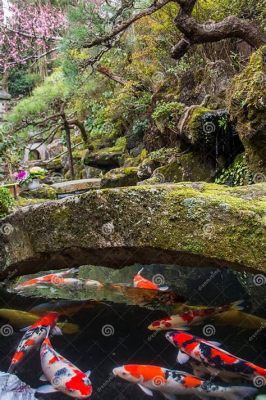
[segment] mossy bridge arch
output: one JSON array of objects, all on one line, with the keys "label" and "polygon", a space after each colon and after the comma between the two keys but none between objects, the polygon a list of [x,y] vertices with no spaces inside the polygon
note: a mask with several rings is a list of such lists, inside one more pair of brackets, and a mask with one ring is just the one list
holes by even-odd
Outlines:
[{"label": "mossy bridge arch", "polygon": [[114,189],[94,190],[82,195],[21,208],[0,222],[0,269],[1,279],[11,276],[58,268],[62,268],[90,264],[119,268],[136,263],[158,263],[188,266],[230,267],[238,270],[266,272],[265,260],[266,256],[266,202],[265,198],[266,188],[265,183],[244,187],[231,188],[219,185],[200,182],[196,183],[164,184],[156,186],[134,187]]}]

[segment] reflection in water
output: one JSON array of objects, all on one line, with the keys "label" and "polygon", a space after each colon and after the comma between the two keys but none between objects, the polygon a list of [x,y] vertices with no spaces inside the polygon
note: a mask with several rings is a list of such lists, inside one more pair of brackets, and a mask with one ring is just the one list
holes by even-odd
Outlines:
[{"label": "reflection in water", "polygon": [[[144,276],[152,281],[158,276],[170,288],[165,292],[133,287],[133,278],[142,266],[136,265],[116,271],[101,267],[81,267],[78,273],[71,276],[84,282],[89,279],[104,283],[103,287],[64,287],[54,284],[39,288],[28,288],[19,294],[5,291],[1,293],[0,319],[2,327],[8,324],[12,327],[12,334],[0,338],[0,370],[7,371],[13,352],[22,336],[19,327],[28,325],[50,310],[60,312],[60,322],[65,324],[65,328],[70,326],[79,327],[74,333],[51,337],[51,341],[55,350],[71,361],[83,371],[91,370],[91,379],[94,391],[91,398],[105,400],[112,398],[119,400],[132,399],[142,400],[149,397],[136,386],[113,377],[112,372],[113,368],[129,363],[152,364],[171,369],[180,369],[191,372],[190,366],[185,364],[181,366],[176,363],[177,350],[165,339],[165,332],[156,331],[152,332],[146,329],[152,322],[177,313],[195,309],[195,306],[216,307],[231,303],[238,300],[243,300],[244,311],[231,310],[208,319],[198,326],[191,327],[190,332],[208,340],[217,340],[223,344],[221,348],[266,368],[265,353],[265,285],[255,286],[253,276],[243,276],[229,270],[217,271],[201,268],[187,268],[160,265],[144,266]],[[18,377],[35,388],[41,385],[39,379],[41,372],[39,351],[30,355],[18,372]],[[38,398],[60,400],[70,398],[63,394],[57,393],[46,395],[38,395]],[[15,282],[13,286],[35,276],[21,278],[20,282]],[[153,399],[162,399],[162,395],[155,393]],[[195,396],[187,396],[183,399],[192,400]]]}]

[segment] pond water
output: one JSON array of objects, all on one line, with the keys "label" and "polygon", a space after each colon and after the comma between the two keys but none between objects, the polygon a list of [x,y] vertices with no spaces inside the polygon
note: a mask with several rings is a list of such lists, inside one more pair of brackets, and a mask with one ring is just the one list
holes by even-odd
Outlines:
[{"label": "pond water", "polygon": [[[222,343],[222,348],[236,355],[266,368],[265,330],[266,326],[266,286],[258,275],[246,275],[227,270],[215,270],[200,267],[190,268],[179,266],[153,265],[133,265],[117,271],[102,267],[84,266],[75,274],[80,279],[96,279],[106,284],[102,289],[74,288],[60,288],[55,285],[49,288],[25,289],[19,294],[12,292],[12,284],[8,291],[4,287],[0,293],[0,328],[7,324],[13,327],[12,334],[0,337],[0,370],[7,371],[12,356],[23,334],[19,331],[24,319],[27,326],[25,315],[9,316],[8,312],[2,312],[3,308],[30,312],[38,310],[61,310],[63,315],[60,320],[79,327],[74,333],[61,336],[53,336],[51,340],[56,350],[84,371],[91,370],[91,379],[93,387],[92,399],[142,400],[149,398],[137,386],[113,377],[112,372],[113,368],[126,364],[152,364],[172,369],[178,369],[191,372],[189,365],[181,366],[176,363],[177,349],[165,339],[165,332],[152,332],[146,328],[153,321],[175,313],[182,308],[184,304],[196,306],[220,306],[242,299],[245,307],[244,314],[240,313],[229,321],[217,318],[204,321],[202,325],[191,327],[192,333],[208,340],[216,340]],[[42,384],[38,379],[42,375],[39,354],[37,350],[22,364],[17,373],[18,377],[35,389]],[[149,290],[133,289],[133,278],[142,266],[145,278],[169,286],[168,292],[151,293]],[[70,398],[63,394],[57,393],[46,395],[36,395],[41,399],[61,400]],[[162,395],[154,392],[154,399],[163,399]],[[189,395],[178,399],[196,399]],[[110,284],[121,284],[114,288]],[[259,393],[266,393],[261,387]],[[32,277],[22,277],[22,281]]]}]

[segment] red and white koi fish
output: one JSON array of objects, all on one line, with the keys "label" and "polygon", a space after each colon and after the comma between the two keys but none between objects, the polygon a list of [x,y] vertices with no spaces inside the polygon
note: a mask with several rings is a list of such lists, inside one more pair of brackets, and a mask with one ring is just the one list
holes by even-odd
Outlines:
[{"label": "red and white koi fish", "polygon": [[169,290],[167,286],[160,286],[149,280],[143,277],[141,274],[144,268],[142,268],[134,277],[133,283],[136,288],[148,289],[152,290],[163,291]]},{"label": "red and white koi fish", "polygon": [[182,371],[171,370],[151,365],[136,365],[125,365],[114,369],[112,374],[129,382],[137,384],[148,396],[153,396],[153,391],[157,391],[164,395],[165,398],[169,400],[174,400],[176,395],[194,395],[203,400],[210,398],[219,398],[227,400],[240,400],[256,393],[257,389],[253,387],[239,386],[225,386],[216,384],[212,382],[203,380],[197,377]]},{"label": "red and white koi fish", "polygon": [[62,334],[60,329],[56,325],[59,315],[57,312],[50,312],[30,326],[22,329],[22,331],[26,331],[19,344],[15,353],[12,358],[10,366],[8,371],[9,373],[13,372],[24,359],[25,359],[26,355],[34,349],[40,346],[42,342],[45,338],[50,330],[53,334],[60,335]]},{"label": "red and white koi fish", "polygon": [[59,391],[75,399],[85,399],[90,397],[92,393],[92,386],[89,378],[90,372],[84,373],[78,368],[54,350],[48,337],[43,342],[40,353],[42,370],[44,374],[40,379],[43,381],[48,381],[51,383],[37,388],[37,393],[41,393],[45,394]]},{"label": "red and white koi fish", "polygon": [[59,284],[63,277],[70,274],[75,272],[76,270],[75,269],[71,269],[66,271],[55,273],[50,274],[43,276],[34,278],[27,281],[23,282],[15,287],[14,290],[18,291],[28,287],[36,286],[44,283],[48,283]]},{"label": "red and white koi fish", "polygon": [[265,369],[245,360],[231,354],[219,348],[220,343],[216,342],[211,342],[197,337],[186,332],[167,332],[166,337],[171,343],[179,349],[177,360],[179,364],[184,364],[191,359],[196,361],[203,365],[205,372],[216,377],[218,375],[225,380],[242,377],[248,380],[255,380],[257,376],[262,380],[266,382],[266,369]]},{"label": "red and white koi fish", "polygon": [[205,319],[213,317],[221,313],[231,310],[242,310],[243,308],[241,306],[242,300],[231,304],[219,307],[207,308],[202,308],[190,310],[179,314],[170,316],[153,322],[148,326],[148,329],[153,331],[162,330],[168,330],[172,329],[181,330],[187,330],[192,325],[196,325],[202,323]]}]

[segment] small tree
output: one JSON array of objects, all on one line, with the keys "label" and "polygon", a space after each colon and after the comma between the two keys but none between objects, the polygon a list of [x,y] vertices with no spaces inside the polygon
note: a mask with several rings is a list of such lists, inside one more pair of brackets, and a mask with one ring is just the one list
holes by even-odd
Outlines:
[{"label": "small tree", "polygon": [[33,128],[38,128],[38,132],[35,136],[41,136],[43,143],[51,139],[61,130],[65,131],[68,151],[71,177],[74,179],[74,171],[71,142],[71,131],[74,127],[78,128],[84,143],[87,143],[87,134],[83,122],[79,120],[75,114],[68,106],[68,101],[71,97],[72,89],[71,85],[66,80],[60,70],[54,72],[51,76],[47,78],[42,85],[33,90],[32,96],[25,98],[19,102],[11,112],[7,116],[7,123],[1,128],[7,130],[7,124],[9,130],[15,134],[19,132],[26,133]]},{"label": "small tree", "polygon": [[5,0],[2,7],[0,7],[0,73],[7,74],[8,70],[16,66],[35,62],[46,57],[57,50],[60,36],[68,24],[63,12],[59,9],[49,4],[42,4],[39,1],[37,5],[29,4],[25,1],[15,2],[10,2]]}]

